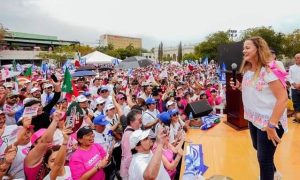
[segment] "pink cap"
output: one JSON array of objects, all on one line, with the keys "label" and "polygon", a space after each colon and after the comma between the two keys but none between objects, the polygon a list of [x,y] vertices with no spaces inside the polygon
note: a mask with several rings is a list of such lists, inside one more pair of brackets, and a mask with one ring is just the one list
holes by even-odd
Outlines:
[{"label": "pink cap", "polygon": [[34,133],[31,137],[31,142],[33,145],[36,141],[38,139],[44,134],[47,129],[43,128],[41,129],[40,129]]},{"label": "pink cap", "polygon": [[115,97],[118,99],[119,99],[126,97],[122,94],[119,94]]}]

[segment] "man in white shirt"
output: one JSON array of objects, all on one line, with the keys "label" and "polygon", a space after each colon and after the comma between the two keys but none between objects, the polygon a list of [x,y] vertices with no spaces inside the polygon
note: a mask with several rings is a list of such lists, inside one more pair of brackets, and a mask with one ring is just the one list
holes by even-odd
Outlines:
[{"label": "man in white shirt", "polygon": [[157,116],[159,113],[159,112],[156,108],[156,101],[155,99],[150,97],[151,98],[147,98],[145,102],[147,107],[147,110],[143,113],[142,118],[142,122],[145,130],[146,129],[151,129],[152,131],[150,132],[152,135],[155,134],[155,127],[156,125],[159,121],[157,117]]},{"label": "man in white shirt", "polygon": [[135,130],[130,136],[129,142],[132,153],[133,154],[128,173],[129,175],[129,180],[139,180],[148,179],[165,180],[169,180],[170,178],[162,163],[162,157],[163,143],[167,135],[163,133],[163,129],[160,129],[156,138],[157,148],[154,154],[150,151],[152,147],[152,142],[149,137],[150,130],[143,131],[141,130]]},{"label": "man in white shirt", "polygon": [[292,91],[292,99],[295,112],[295,117],[296,117],[294,121],[298,123],[300,123],[300,53],[297,53],[295,56],[295,64],[291,66],[290,65],[289,72],[289,81],[291,85]]},{"label": "man in white shirt", "polygon": [[14,125],[16,124],[15,113],[22,108],[17,104],[18,94],[14,93],[11,93],[7,95],[5,103],[3,107],[3,111],[5,112],[6,118],[6,125]]},{"label": "man in white shirt", "polygon": [[44,108],[50,101],[51,101],[54,96],[53,89],[53,85],[51,84],[45,84],[44,87],[44,91],[42,95],[41,96],[41,103]]}]

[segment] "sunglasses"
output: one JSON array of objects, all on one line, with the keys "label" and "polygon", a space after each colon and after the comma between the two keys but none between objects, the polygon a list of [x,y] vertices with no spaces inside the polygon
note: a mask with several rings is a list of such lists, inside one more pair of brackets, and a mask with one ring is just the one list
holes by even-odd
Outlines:
[{"label": "sunglasses", "polygon": [[180,115],[178,114],[180,113],[176,113],[171,116],[173,117]]},{"label": "sunglasses", "polygon": [[11,99],[17,99],[17,97],[15,96],[11,97],[9,98]]},{"label": "sunglasses", "polygon": [[52,87],[48,87],[47,89],[52,89]]},{"label": "sunglasses", "polygon": [[104,93],[108,92],[108,90],[107,90],[103,90],[99,92]]},{"label": "sunglasses", "polygon": [[100,103],[99,105],[103,106],[105,103]]}]

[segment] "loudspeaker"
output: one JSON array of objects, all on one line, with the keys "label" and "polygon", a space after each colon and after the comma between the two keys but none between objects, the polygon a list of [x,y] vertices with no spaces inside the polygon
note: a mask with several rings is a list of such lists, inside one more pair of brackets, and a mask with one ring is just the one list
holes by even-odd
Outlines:
[{"label": "loudspeaker", "polygon": [[208,115],[213,110],[211,106],[210,105],[207,100],[199,100],[201,101],[196,101],[188,104],[186,108],[185,107],[185,112],[188,117],[190,113],[191,111],[192,113],[194,118],[196,118]]}]

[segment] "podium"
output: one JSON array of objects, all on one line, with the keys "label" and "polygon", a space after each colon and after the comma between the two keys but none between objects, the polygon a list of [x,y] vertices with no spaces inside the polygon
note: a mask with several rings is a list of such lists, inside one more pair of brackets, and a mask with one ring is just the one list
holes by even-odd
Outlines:
[{"label": "podium", "polygon": [[[240,90],[233,90],[230,85],[230,78],[232,78],[232,74],[231,71],[227,71],[226,74],[226,104],[227,120],[226,124],[227,124],[235,129],[239,130],[243,130],[248,128],[248,121],[244,119],[244,112],[242,98],[242,94]],[[237,74],[237,78],[239,82],[242,82],[242,76],[241,74]]]}]

